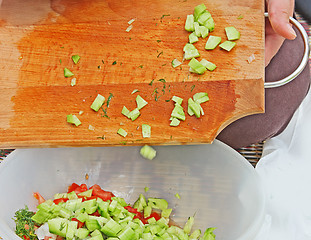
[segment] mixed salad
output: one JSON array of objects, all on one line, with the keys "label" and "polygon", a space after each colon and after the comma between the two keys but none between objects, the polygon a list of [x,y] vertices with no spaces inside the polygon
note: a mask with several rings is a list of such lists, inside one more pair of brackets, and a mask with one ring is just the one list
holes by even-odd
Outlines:
[{"label": "mixed salad", "polygon": [[38,200],[39,203],[35,212],[29,210],[27,206],[23,209],[18,210],[15,214],[14,219],[16,223],[16,234],[24,240],[65,240],[63,239],[76,240],[84,239],[91,240],[147,240],[151,239],[160,240],[190,240],[194,239],[207,240],[215,240],[215,235],[213,232],[215,228],[208,228],[203,232],[199,229],[193,230],[194,218],[190,216],[183,227],[177,226],[170,221],[170,217],[172,209],[168,207],[168,203],[165,199],[155,198],[150,198],[146,199],[144,195],[140,194],[138,199],[132,206],[125,202],[123,198],[115,196],[112,192],[106,191],[96,184],[89,188],[84,184],[79,185],[74,183],[68,187],[68,192],[55,194],[53,199],[46,200],[38,193],[34,193],[34,197]]}]

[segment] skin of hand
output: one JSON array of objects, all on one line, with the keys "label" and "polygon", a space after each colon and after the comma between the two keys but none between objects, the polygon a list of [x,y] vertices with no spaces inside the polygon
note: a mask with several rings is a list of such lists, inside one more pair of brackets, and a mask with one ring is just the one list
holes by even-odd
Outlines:
[{"label": "skin of hand", "polygon": [[289,17],[293,16],[294,8],[294,4],[295,4],[294,0],[266,0],[266,6],[269,16],[266,20],[265,25],[265,66],[267,66],[270,62],[273,57],[278,51],[283,43],[285,39],[293,40],[296,38],[296,34],[289,21]]}]

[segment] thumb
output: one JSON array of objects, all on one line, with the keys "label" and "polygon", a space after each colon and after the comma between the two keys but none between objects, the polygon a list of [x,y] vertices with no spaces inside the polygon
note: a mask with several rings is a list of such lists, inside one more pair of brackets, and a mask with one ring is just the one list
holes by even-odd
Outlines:
[{"label": "thumb", "polygon": [[278,34],[285,38],[292,40],[296,38],[296,34],[289,21],[289,17],[293,15],[294,7],[294,1],[292,0],[269,0],[267,4],[268,4],[267,9],[268,7],[269,20],[274,31]]}]

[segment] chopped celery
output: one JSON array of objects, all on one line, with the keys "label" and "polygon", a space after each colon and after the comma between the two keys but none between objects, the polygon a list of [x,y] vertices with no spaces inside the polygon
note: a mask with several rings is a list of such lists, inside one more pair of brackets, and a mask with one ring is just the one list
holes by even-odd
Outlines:
[{"label": "chopped celery", "polygon": [[198,239],[199,238],[201,234],[201,230],[199,229],[197,229],[193,231],[189,238],[190,240],[194,239]]},{"label": "chopped celery", "polygon": [[201,239],[202,240],[215,240],[215,234],[212,232],[217,228],[208,228],[204,233]]},{"label": "chopped celery", "polygon": [[207,59],[203,59],[199,62],[210,71],[211,71],[215,70],[217,66],[213,63],[206,60]]},{"label": "chopped celery", "polygon": [[237,44],[234,42],[230,41],[226,41],[222,43],[218,46],[225,50],[229,52],[230,50],[231,52],[232,48]]},{"label": "chopped celery", "polygon": [[189,234],[191,232],[193,224],[194,224],[194,217],[190,216],[192,217],[189,217],[183,229],[185,233]]},{"label": "chopped celery", "polygon": [[227,38],[229,41],[238,40],[240,37],[240,32],[234,27],[226,27],[225,30]]},{"label": "chopped celery", "polygon": [[209,37],[206,43],[205,48],[207,50],[212,50],[216,48],[217,46],[221,41],[221,37],[213,36],[209,36]]},{"label": "chopped celery", "polygon": [[151,126],[147,124],[142,124],[142,134],[143,138],[150,138],[151,134]]},{"label": "chopped celery", "polygon": [[179,61],[180,60],[174,59],[173,59],[171,63],[173,68],[175,68],[181,65],[183,63]]},{"label": "chopped celery", "polygon": [[189,60],[193,58],[200,57],[200,53],[199,52],[193,44],[189,43],[187,43],[184,47],[183,49],[184,53],[184,59]]},{"label": "chopped celery", "polygon": [[81,122],[76,115],[72,114],[68,114],[70,115],[67,115],[67,122],[75,125],[76,126],[82,125],[81,124]]},{"label": "chopped celery", "polygon": [[188,64],[195,72],[195,73],[200,74],[202,74],[207,70],[204,65],[199,62],[199,61],[194,58],[192,58]]},{"label": "chopped celery", "polygon": [[137,95],[136,100],[138,110],[142,109],[142,108],[148,104],[148,102],[143,99],[140,95]]},{"label": "chopped celery", "polygon": [[147,159],[152,160],[156,157],[156,150],[152,148],[152,147],[148,145],[144,145],[140,150],[140,152],[141,156]]},{"label": "chopped celery", "polygon": [[123,137],[126,137],[127,136],[127,132],[122,128],[119,128],[117,132],[117,133]]},{"label": "chopped celery", "polygon": [[189,16],[188,14],[186,19],[185,26],[185,30],[190,32],[194,31],[194,17],[191,13]]},{"label": "chopped celery", "polygon": [[171,117],[176,118],[183,121],[185,120],[185,116],[184,111],[182,106],[176,103],[174,108],[171,114]]},{"label": "chopped celery", "polygon": [[197,118],[201,117],[200,116],[201,111],[200,106],[200,104],[194,101],[190,98],[188,100],[188,106]]},{"label": "chopped celery", "polygon": [[190,34],[188,38],[189,38],[189,43],[191,44],[199,41],[199,40],[196,34],[194,33],[196,32],[194,32]]},{"label": "chopped celery", "polygon": [[199,4],[201,5],[197,5],[194,9],[194,14],[193,14],[196,21],[202,13],[206,10],[206,6],[203,4]]},{"label": "chopped celery", "polygon": [[79,62],[80,58],[80,56],[78,55],[73,55],[72,58],[73,62],[76,64]]},{"label": "chopped celery", "polygon": [[94,101],[93,102],[91,106],[91,110],[92,109],[97,112],[102,106],[103,105],[105,101],[105,97],[99,94],[98,94]]},{"label": "chopped celery", "polygon": [[66,78],[74,76],[74,75],[68,68],[64,68],[64,75]]}]

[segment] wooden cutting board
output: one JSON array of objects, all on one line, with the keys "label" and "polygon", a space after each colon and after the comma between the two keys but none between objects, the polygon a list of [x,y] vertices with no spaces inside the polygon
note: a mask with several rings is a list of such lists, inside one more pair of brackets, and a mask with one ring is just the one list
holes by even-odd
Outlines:
[{"label": "wooden cutting board", "polygon": [[[110,0],[34,0],[25,2],[21,0],[3,0],[0,12],[0,148],[124,145],[206,143],[211,143],[222,129],[235,120],[247,115],[264,112],[264,1],[250,0],[212,0],[208,1],[186,0],[169,1],[165,0],[118,1]],[[200,52],[202,57],[218,65],[216,70],[200,75],[189,73],[188,61],[184,61],[180,67],[172,68],[171,61],[175,58],[182,62],[183,47],[188,41],[189,33],[184,30],[186,16],[193,13],[194,6],[202,3],[206,5],[215,22],[215,29],[210,35],[219,36],[226,40],[224,28],[228,26],[234,26],[242,33],[233,51],[227,52],[218,47],[212,51],[203,50],[207,39],[201,39],[195,45]],[[201,104],[205,114],[199,119],[186,115],[186,120],[177,127],[170,127],[170,115],[174,107],[171,97],[175,95],[185,99],[182,105],[187,113],[187,99],[198,92],[207,92],[211,101]],[[135,99],[138,94],[148,102],[137,119],[133,121],[120,114],[124,105],[131,110],[136,107]],[[89,107],[98,94],[104,95],[107,100],[110,95],[109,107],[106,103],[100,111],[95,112]],[[76,114],[82,123],[77,127],[66,122],[67,114]],[[141,127],[143,123],[150,125],[152,129],[151,138],[142,138]],[[76,79],[76,86],[71,86],[71,78],[64,78],[64,68],[71,69]],[[129,133],[126,137],[119,136],[116,131],[121,127]],[[73,63],[70,56],[78,54],[81,58],[78,64]],[[135,19],[129,32],[126,31],[130,19]],[[247,61],[252,54],[256,58],[251,62]]]}]

